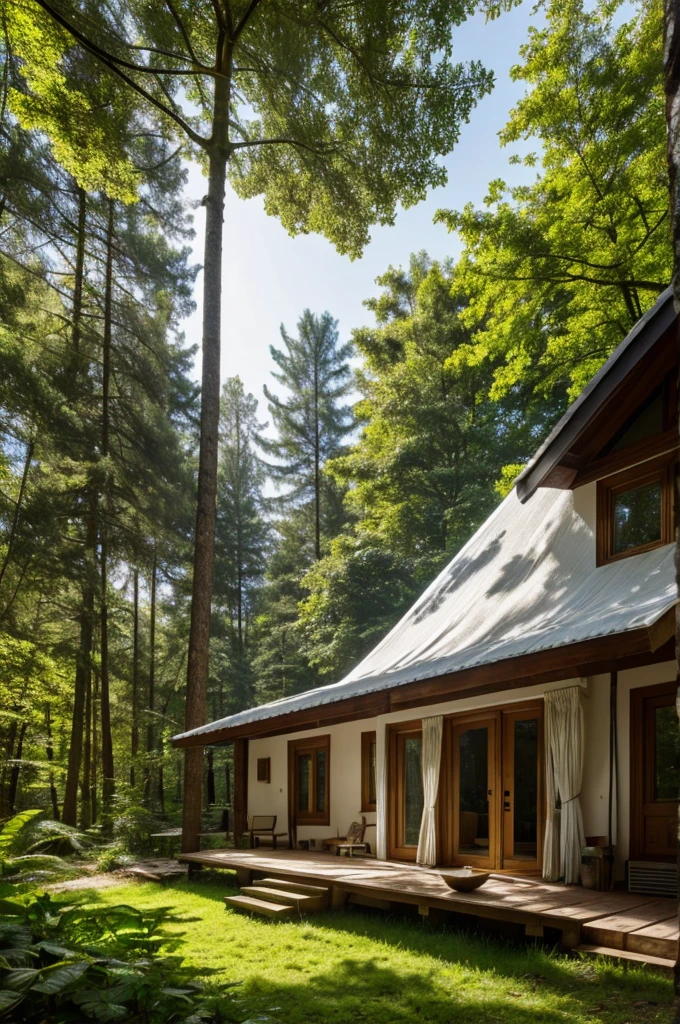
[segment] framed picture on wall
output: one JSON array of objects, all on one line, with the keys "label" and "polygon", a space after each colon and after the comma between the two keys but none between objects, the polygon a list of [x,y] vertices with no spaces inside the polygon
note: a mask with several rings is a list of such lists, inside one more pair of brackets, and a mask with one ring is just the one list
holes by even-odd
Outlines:
[{"label": "framed picture on wall", "polygon": [[257,758],[257,781],[259,782],[270,783],[270,758]]}]

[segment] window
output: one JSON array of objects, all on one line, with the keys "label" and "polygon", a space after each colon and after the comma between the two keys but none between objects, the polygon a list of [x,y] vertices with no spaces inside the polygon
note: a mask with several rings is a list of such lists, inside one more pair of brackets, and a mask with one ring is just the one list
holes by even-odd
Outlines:
[{"label": "window", "polygon": [[295,820],[299,824],[311,824],[328,825],[330,821],[329,794],[330,735],[312,737],[289,742],[289,773],[290,801]]},{"label": "window", "polygon": [[376,732],[362,732],[361,737],[361,812],[376,811],[376,753],[377,747]]},{"label": "window", "polygon": [[672,542],[673,536],[673,460],[665,456],[644,463],[598,482],[597,503],[597,564],[600,565]]}]

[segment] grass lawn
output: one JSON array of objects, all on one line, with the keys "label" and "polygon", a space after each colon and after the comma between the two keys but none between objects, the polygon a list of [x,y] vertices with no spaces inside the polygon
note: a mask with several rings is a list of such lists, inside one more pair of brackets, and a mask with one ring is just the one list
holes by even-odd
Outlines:
[{"label": "grass lawn", "polygon": [[140,882],[87,894],[107,903],[128,903],[141,908],[168,906],[184,916],[182,953],[198,974],[210,969],[224,972],[218,980],[243,982],[239,989],[251,1014],[268,1013],[286,1024],[411,1024],[418,1021],[442,1024],[554,1024],[566,1022],[596,1024],[670,1024],[672,989],[670,981],[643,969],[627,970],[584,959],[571,959],[536,946],[518,947],[432,928],[425,924],[354,911],[319,914],[298,922],[265,922],[226,910],[222,899],[231,892],[227,873],[222,881],[203,879],[163,886]]}]

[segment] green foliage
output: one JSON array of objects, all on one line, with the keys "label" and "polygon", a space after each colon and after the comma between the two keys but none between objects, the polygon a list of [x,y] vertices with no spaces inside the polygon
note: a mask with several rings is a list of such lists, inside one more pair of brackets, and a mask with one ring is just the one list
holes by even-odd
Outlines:
[{"label": "green foliage", "polygon": [[34,883],[38,881],[53,880],[72,874],[76,871],[73,865],[65,861],[57,854],[82,852],[83,848],[92,844],[92,838],[61,823],[46,819],[41,809],[30,809],[15,815],[3,823],[0,829],[0,876],[14,883]]},{"label": "green foliage", "polygon": [[631,8],[608,0],[593,7],[577,0],[547,6],[545,27],[532,30],[512,76],[529,87],[500,136],[503,144],[535,144],[539,151],[515,158],[541,167],[533,185],[509,186],[499,178],[490,183],[484,210],[441,211],[439,217],[461,237],[466,248],[456,273],[470,301],[466,322],[473,336],[452,358],[455,367],[495,363],[492,397],[506,396],[518,383],[531,382],[536,390],[548,395],[568,383],[574,397],[668,282],[671,270],[662,78],[662,5],[660,0],[642,0]]},{"label": "green foliage", "polygon": [[174,919],[166,908],[144,911],[128,905],[91,905],[36,892],[0,900],[0,1017],[36,1024],[49,1020],[57,1021],[84,1020],[103,1021],[143,1021],[151,1024],[235,1021],[234,1010],[224,992],[196,981],[192,970],[182,965],[181,957],[160,954],[178,944],[177,935],[171,940],[167,927]]}]

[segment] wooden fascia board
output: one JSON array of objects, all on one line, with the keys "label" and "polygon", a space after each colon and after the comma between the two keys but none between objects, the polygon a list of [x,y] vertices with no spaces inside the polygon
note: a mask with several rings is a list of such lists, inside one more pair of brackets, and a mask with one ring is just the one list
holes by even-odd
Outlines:
[{"label": "wooden fascia board", "polygon": [[322,728],[332,725],[376,717],[394,711],[441,703],[491,692],[508,690],[582,676],[593,675],[623,667],[626,659],[633,661],[640,657],[649,656],[662,647],[674,630],[675,608],[671,608],[655,625],[530,654],[468,669],[459,672],[405,684],[393,688],[238,726],[228,727],[206,734],[173,741],[173,745],[180,748],[220,744],[242,738],[254,739]]},{"label": "wooden fascia board", "polygon": [[535,459],[518,477],[516,485],[518,497],[522,503],[526,502],[553,471],[559,472],[558,468],[567,456],[573,445],[614,392],[636,368],[641,360],[665,333],[672,324],[676,316],[672,298],[670,294],[657,301],[657,307],[649,312],[635,328],[597,375],[556,427],[546,443]]}]

